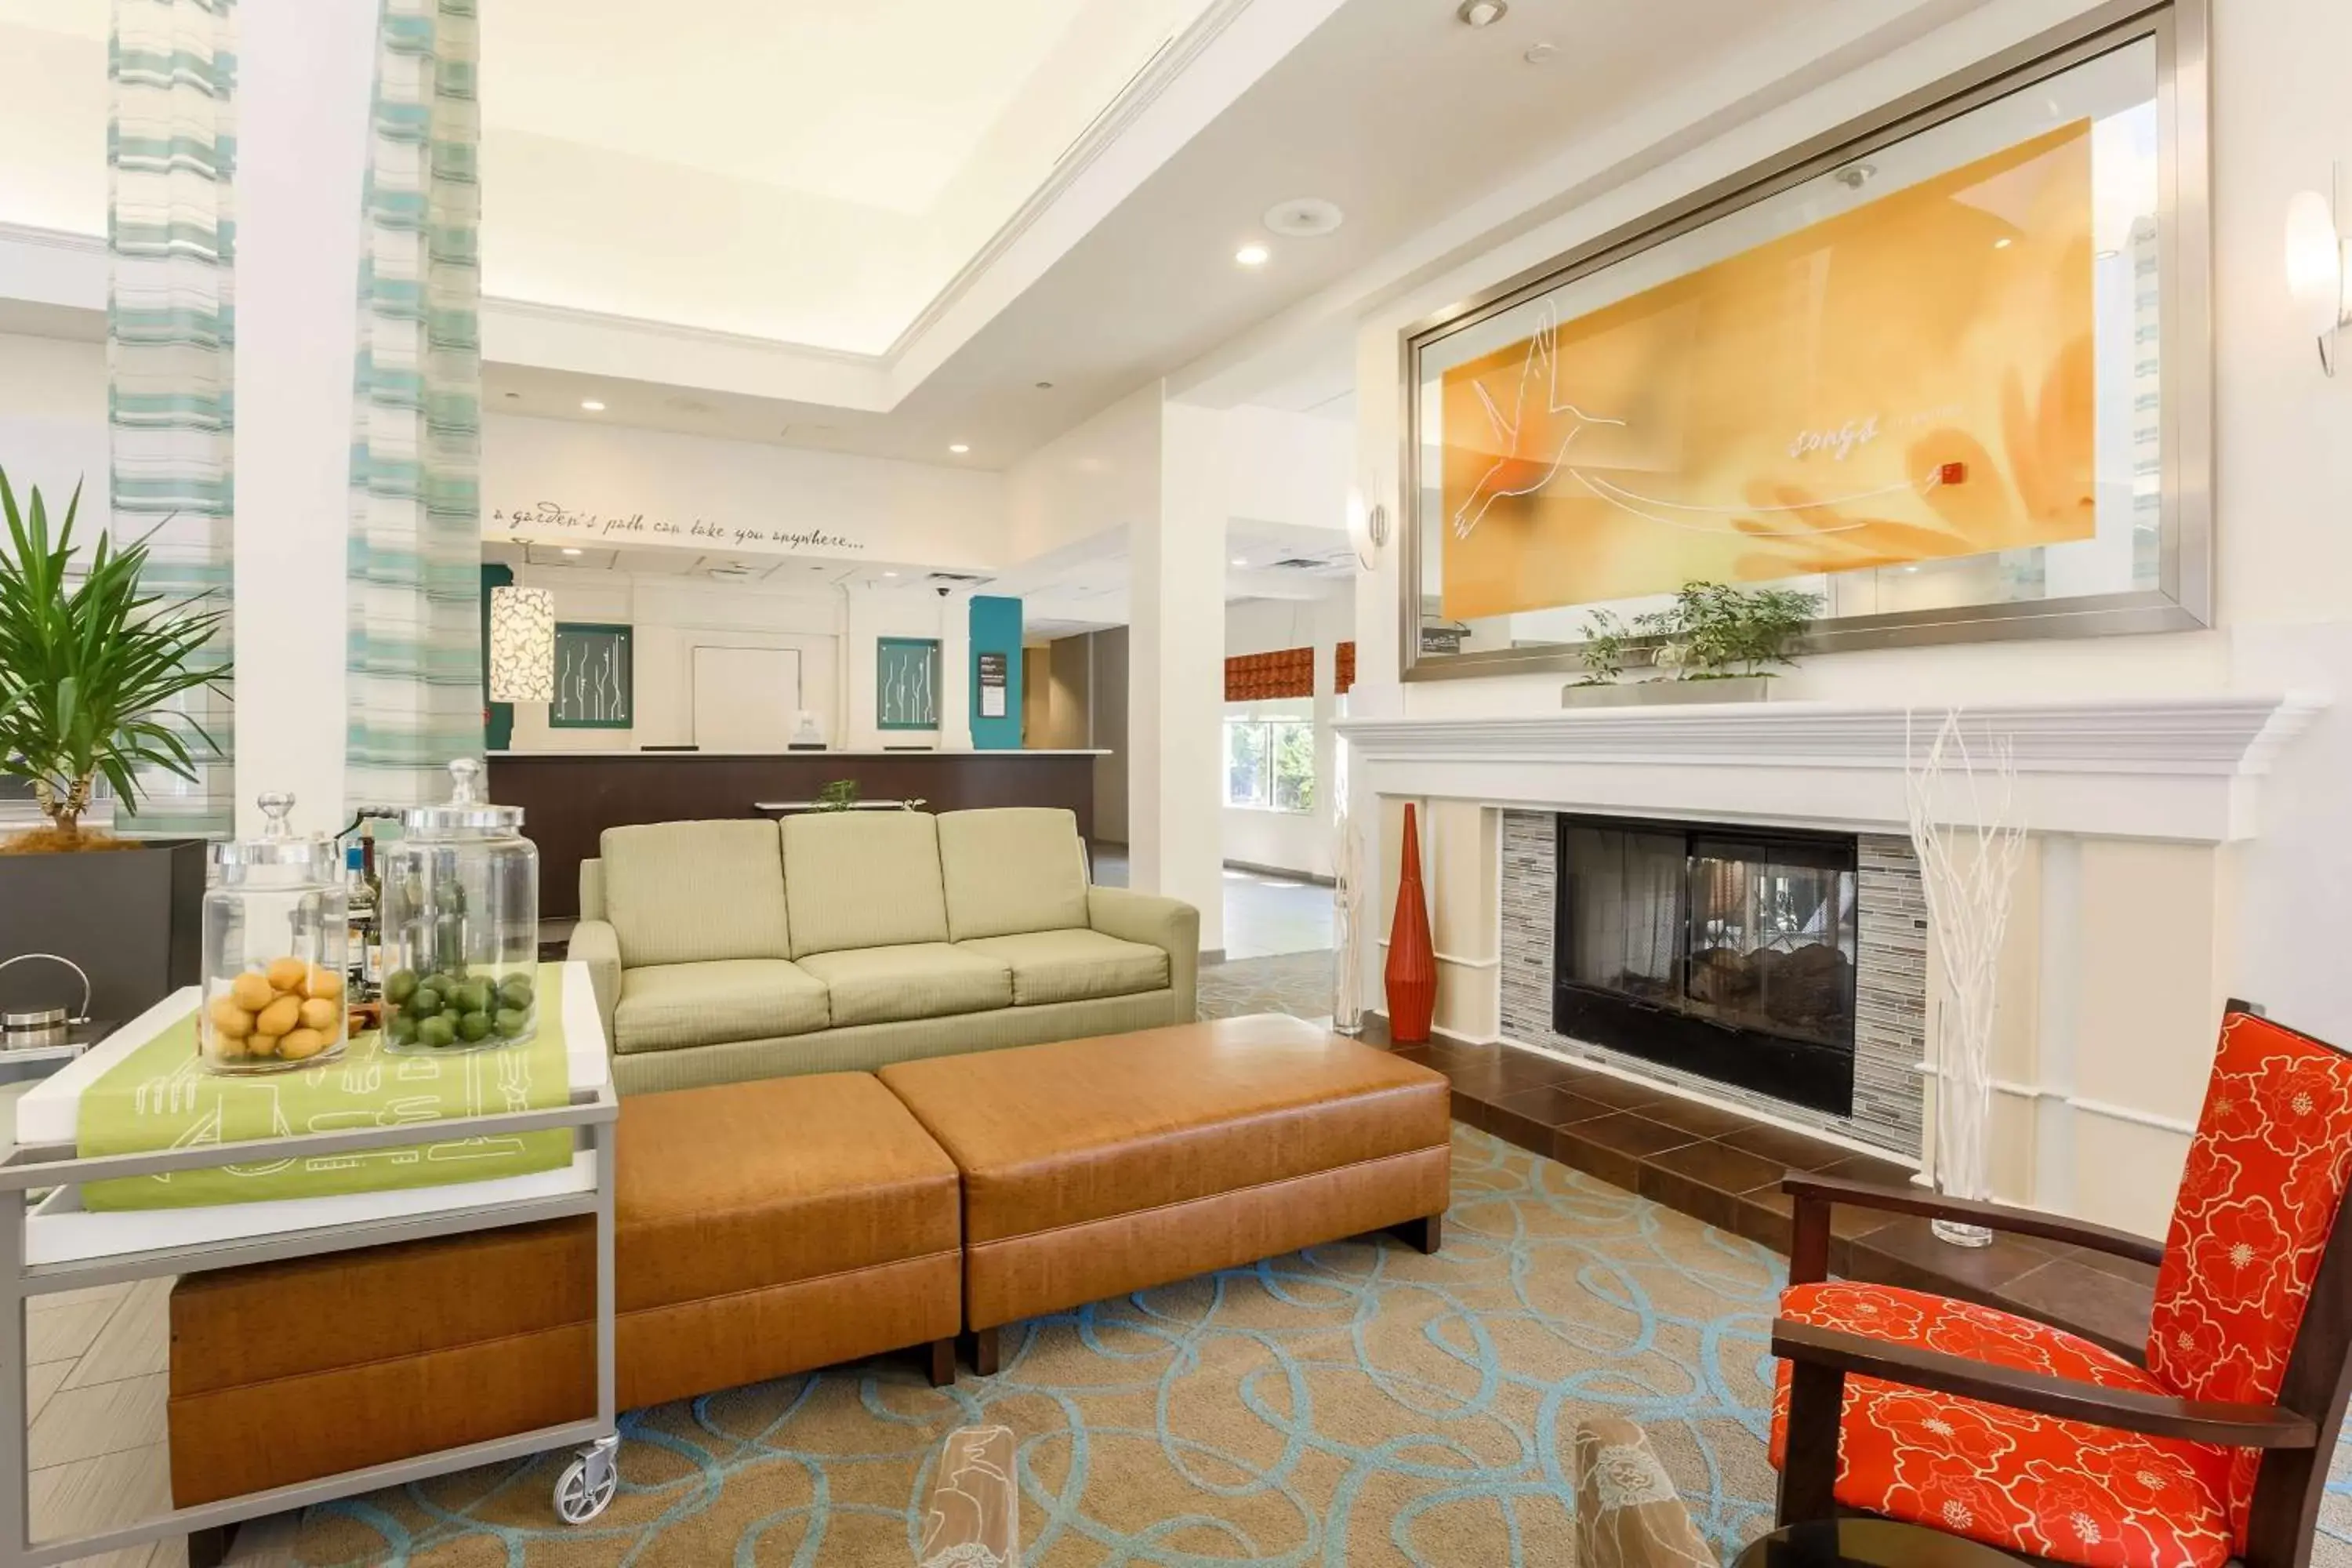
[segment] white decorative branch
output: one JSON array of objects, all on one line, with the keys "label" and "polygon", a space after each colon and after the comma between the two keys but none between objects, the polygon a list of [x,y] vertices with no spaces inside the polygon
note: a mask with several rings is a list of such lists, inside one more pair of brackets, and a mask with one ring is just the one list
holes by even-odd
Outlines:
[{"label": "white decorative branch", "polygon": [[1349,809],[1348,742],[1343,738],[1337,742],[1333,770],[1336,837],[1334,859],[1334,965],[1333,1029],[1352,1037],[1362,1029],[1362,857],[1359,835]]},{"label": "white decorative branch", "polygon": [[[1934,1168],[1937,1189],[1948,1195],[1976,1200],[1990,1196],[1987,1167],[1992,1078],[1990,1062],[2000,963],[2009,919],[2014,875],[2024,848],[2025,828],[2014,819],[2017,771],[2014,741],[2007,734],[1983,734],[1972,750],[1959,709],[1946,711],[1924,758],[1912,746],[1910,715],[1906,713],[1906,803],[1940,966],[1935,1050],[1937,1072]],[[1982,1227],[1937,1221],[1934,1229],[1946,1241],[1966,1246],[1987,1246],[1992,1234]]]}]

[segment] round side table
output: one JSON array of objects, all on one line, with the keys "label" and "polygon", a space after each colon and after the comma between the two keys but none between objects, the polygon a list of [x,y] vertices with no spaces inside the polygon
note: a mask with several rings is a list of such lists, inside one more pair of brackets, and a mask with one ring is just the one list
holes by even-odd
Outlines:
[{"label": "round side table", "polygon": [[1916,1525],[1888,1520],[1859,1518],[1802,1523],[1778,1530],[1752,1542],[1735,1559],[1734,1568],[2018,1568],[2022,1560],[1984,1544]]}]

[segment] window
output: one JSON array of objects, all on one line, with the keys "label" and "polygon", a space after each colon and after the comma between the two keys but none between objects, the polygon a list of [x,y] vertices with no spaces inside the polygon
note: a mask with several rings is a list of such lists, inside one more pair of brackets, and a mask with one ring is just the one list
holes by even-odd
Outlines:
[{"label": "window", "polygon": [[1304,814],[1314,810],[1315,746],[1313,723],[1309,720],[1235,716],[1226,720],[1224,754],[1228,805]]}]

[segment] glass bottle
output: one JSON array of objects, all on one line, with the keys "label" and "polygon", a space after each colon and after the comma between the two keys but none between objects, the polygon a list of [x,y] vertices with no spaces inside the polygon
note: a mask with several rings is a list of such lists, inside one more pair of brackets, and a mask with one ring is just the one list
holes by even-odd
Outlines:
[{"label": "glass bottle", "polygon": [[345,847],[344,869],[349,930],[348,979],[352,1001],[362,1003],[374,999],[380,980],[381,953],[376,893],[366,869],[366,853],[363,842],[355,841]]},{"label": "glass bottle", "polygon": [[453,795],[445,805],[411,808],[402,813],[403,837],[380,853],[380,913],[387,969],[383,983],[385,1047],[395,1051],[424,1053],[485,1048],[530,1039],[538,1018],[538,860],[536,847],[520,835],[523,811],[478,798],[478,762],[463,757],[452,763]]},{"label": "glass bottle", "polygon": [[286,818],[296,800],[290,793],[270,793],[257,797],[268,822],[260,837],[214,844],[202,921],[203,1003],[198,1025],[199,1056],[209,1069],[232,1075],[279,1071],[329,1062],[341,1054],[346,1043],[348,913],[331,838],[294,836]]}]

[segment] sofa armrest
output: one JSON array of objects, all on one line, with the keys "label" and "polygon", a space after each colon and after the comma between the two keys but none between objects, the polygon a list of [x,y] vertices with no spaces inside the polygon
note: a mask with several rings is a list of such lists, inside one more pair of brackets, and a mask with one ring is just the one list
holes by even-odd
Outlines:
[{"label": "sofa armrest", "polygon": [[1122,889],[1096,886],[1088,888],[1089,925],[1097,932],[1121,940],[1159,947],[1168,953],[1171,985],[1174,991],[1175,1023],[1192,1023],[1197,1016],[1197,973],[1199,959],[1199,912],[1192,906],[1175,899],[1143,894]]},{"label": "sofa armrest", "polygon": [[600,920],[582,920],[574,926],[566,953],[569,960],[587,966],[609,1054],[617,1047],[614,1034],[615,1011],[622,982],[622,965],[615,930],[609,922]]},{"label": "sofa armrest", "polygon": [[578,918],[583,921],[605,921],[608,917],[604,905],[603,868],[601,858],[588,858],[580,862]]}]

